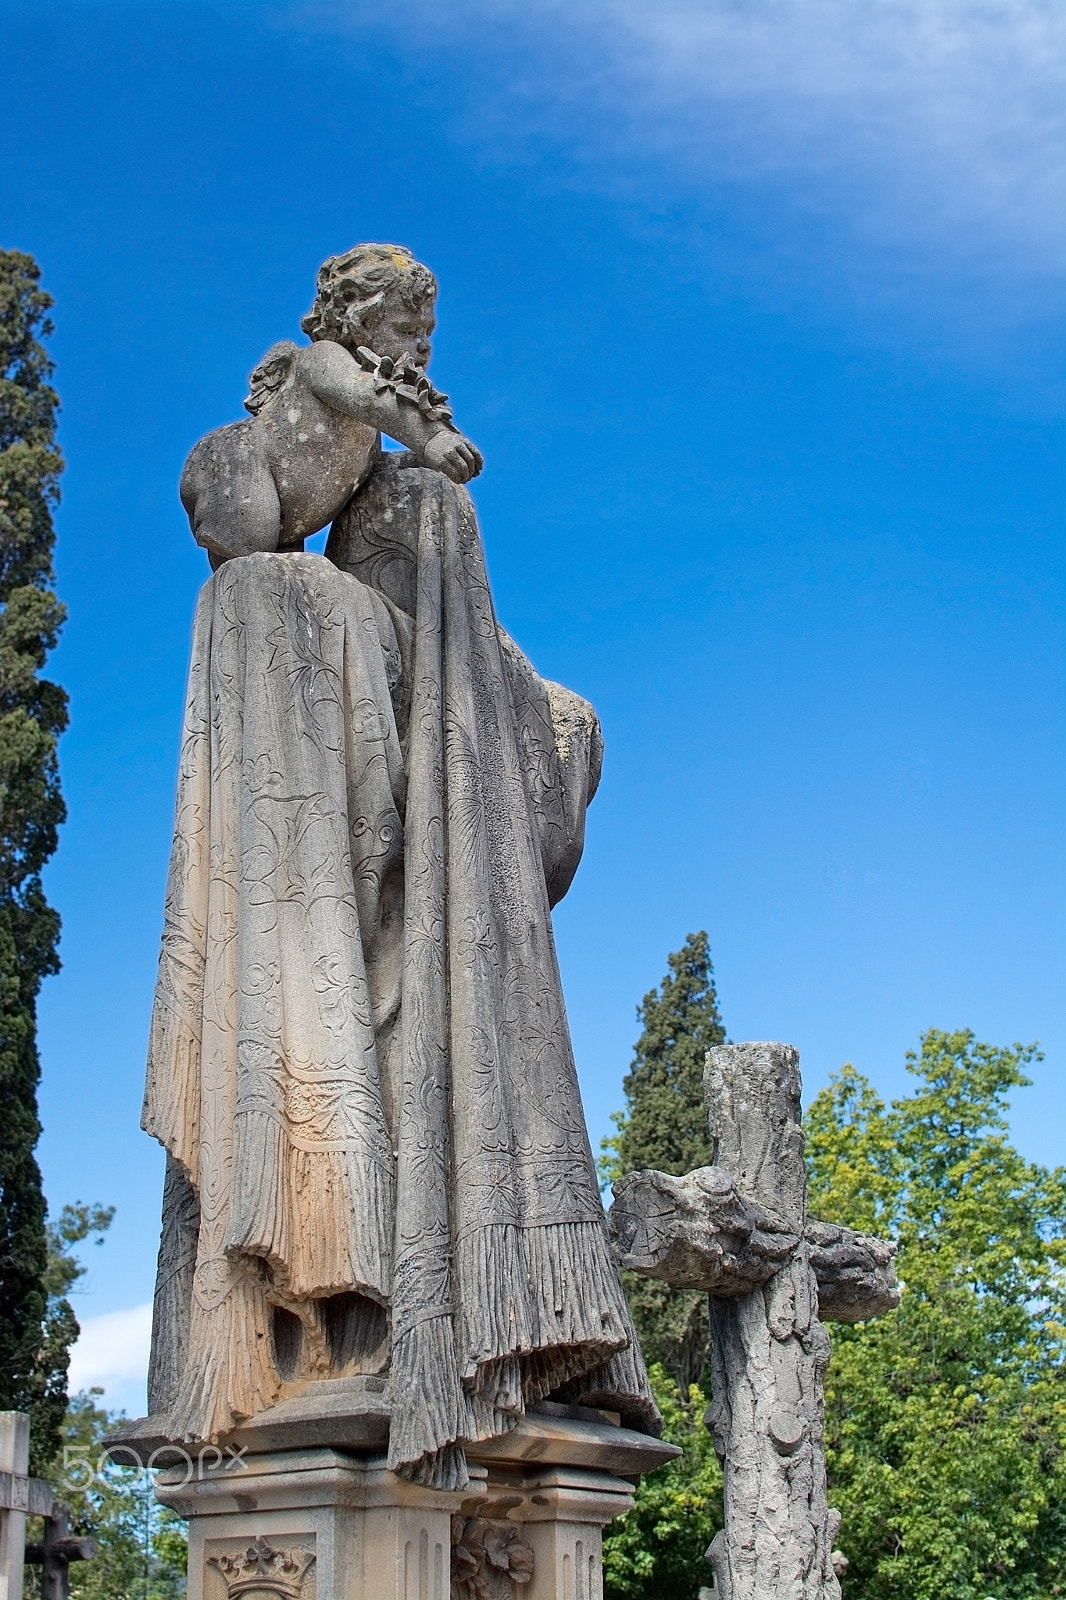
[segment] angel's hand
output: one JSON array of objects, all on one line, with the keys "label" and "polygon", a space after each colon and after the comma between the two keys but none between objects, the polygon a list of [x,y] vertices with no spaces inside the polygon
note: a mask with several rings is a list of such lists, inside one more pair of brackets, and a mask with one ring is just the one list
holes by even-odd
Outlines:
[{"label": "angel's hand", "polygon": [[484,464],[482,455],[473,443],[460,433],[450,429],[443,429],[430,440],[422,453],[425,465],[443,473],[457,484],[464,484],[479,474]]}]

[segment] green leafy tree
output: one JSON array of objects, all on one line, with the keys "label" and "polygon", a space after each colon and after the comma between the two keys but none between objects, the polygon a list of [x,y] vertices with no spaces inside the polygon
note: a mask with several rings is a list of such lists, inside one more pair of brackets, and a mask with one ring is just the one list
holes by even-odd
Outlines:
[{"label": "green leafy tree", "polygon": [[176,1600],[184,1593],[187,1552],[185,1525],[155,1501],[151,1472],[126,1459],[121,1450],[110,1455],[104,1441],[123,1416],[97,1405],[101,1391],[96,1388],[73,1398],[62,1425],[62,1445],[49,1477],[72,1513],[72,1530],[76,1535],[94,1537],[99,1551],[93,1559],[70,1567],[71,1593],[78,1600]]},{"label": "green leafy tree", "polygon": [[839,1543],[851,1562],[844,1593],[867,1600],[1024,1600],[1066,1594],[1066,1244],[1066,1170],[1050,1171],[1025,1161],[1007,1140],[1006,1095],[1029,1081],[1023,1070],[1036,1053],[1032,1047],[998,1048],[976,1042],[972,1033],[929,1031],[907,1064],[919,1082],[915,1093],[886,1106],[863,1076],[847,1065],[816,1098],[806,1119],[813,1214],[898,1239],[902,1303],[895,1313],[866,1325],[833,1328],[834,1354],[827,1381],[827,1455],[832,1501],[844,1513]]},{"label": "green leafy tree", "polygon": [[80,1329],[68,1296],[87,1269],[73,1253],[73,1247],[95,1234],[95,1244],[100,1245],[113,1218],[114,1208],[76,1202],[63,1208],[57,1221],[46,1222],[45,1312],[37,1363],[38,1389],[31,1402],[31,1471],[44,1475],[58,1445],[67,1409],[67,1375],[70,1352]]},{"label": "green leafy tree", "polygon": [[43,976],[57,971],[58,918],[44,897],[39,873],[55,848],[63,811],[55,747],[68,719],[63,689],[39,676],[66,613],[52,592],[53,510],[63,463],[55,441],[58,398],[48,382],[53,366],[38,338],[51,334],[50,297],[39,288],[39,268],[29,255],[0,250],[0,1104],[0,1305],[0,1408],[29,1410],[35,1431],[35,1459],[52,1455],[62,1408],[65,1366],[55,1367],[46,1344],[48,1250],[40,1175],[34,1153],[40,1130],[37,1109],[36,999]]},{"label": "green leafy tree", "polygon": [[695,1600],[701,1586],[710,1584],[710,1570],[705,1561],[705,1551],[722,1522],[722,1476],[709,1433],[702,1421],[708,1399],[698,1385],[690,1385],[685,1397],[660,1364],[649,1369],[653,1391],[664,1419],[664,1439],[681,1447],[683,1455],[642,1479],[636,1488],[634,1509],[613,1521],[605,1531],[603,1557],[605,1600],[649,1600],[660,1596],[678,1600]]},{"label": "green leafy tree", "polygon": [[[1029,1082],[1024,1069],[1038,1054],[1032,1047],[999,1048],[977,1042],[972,1032],[929,1031],[906,1063],[917,1080],[915,1092],[887,1106],[863,1076],[847,1065],[815,1099],[805,1122],[813,1214],[898,1240],[902,1301],[897,1311],[866,1325],[832,1327],[834,1352],[826,1387],[826,1438],[831,1502],[844,1513],[839,1543],[851,1561],[843,1590],[856,1600],[1052,1600],[1066,1590],[1066,1170],[1049,1171],[1022,1158],[1007,1138],[1006,1096]],[[701,1556],[721,1521],[713,1451],[699,1421],[703,1395],[693,1387],[683,1405],[676,1385],[657,1367],[652,1379],[670,1438],[684,1446],[684,1457],[641,1482],[635,1510],[612,1526],[605,1543],[605,1570],[609,1600],[674,1595],[692,1600],[708,1578]]]},{"label": "green leafy tree", "polygon": [[[706,1051],[727,1038],[718,1009],[708,937],[702,930],[688,936],[682,949],[668,956],[669,970],[658,988],[647,993],[637,1011],[643,1026],[628,1075],[624,1078],[625,1110],[614,1115],[617,1132],[602,1143],[601,1175],[606,1183],[631,1170],[655,1169],[679,1176],[712,1162],[702,1085]],[[648,1360],[661,1363],[684,1394],[705,1376],[710,1348],[706,1296],[626,1273],[623,1277],[641,1344]]]}]

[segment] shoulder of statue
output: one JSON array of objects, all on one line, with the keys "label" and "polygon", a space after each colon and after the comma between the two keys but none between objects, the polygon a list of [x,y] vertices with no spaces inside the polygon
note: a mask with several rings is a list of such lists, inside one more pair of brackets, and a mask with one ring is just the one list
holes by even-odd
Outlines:
[{"label": "shoulder of statue", "polygon": [[336,341],[325,339],[320,339],[298,350],[298,363],[300,368],[313,378],[317,376],[336,376],[358,365],[348,349]]}]

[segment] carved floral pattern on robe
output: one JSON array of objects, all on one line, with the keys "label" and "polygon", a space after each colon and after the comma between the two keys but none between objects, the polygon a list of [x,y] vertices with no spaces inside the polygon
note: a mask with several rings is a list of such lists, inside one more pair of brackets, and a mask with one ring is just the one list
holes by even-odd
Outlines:
[{"label": "carved floral pattern on robe", "polygon": [[650,1431],[658,1421],[607,1238],[565,1017],[548,908],[570,885],[600,764],[599,725],[585,701],[540,679],[496,623],[470,496],[439,475],[388,457],[332,529],[327,555],[254,555],[226,562],[204,587],[197,606],[163,942],[150,1046],[144,1124],[168,1149],[171,1243],[164,1237],[153,1340],[153,1408],[165,1407],[172,1438],[214,1439],[273,1402],[281,1383],[272,1320],[278,1307],[300,1320],[307,1378],[330,1373],[329,1309],[353,1294],[389,1315],[390,1466],[445,1488],[467,1481],[463,1445],[507,1431],[531,1402],[549,1395],[611,1405]]}]

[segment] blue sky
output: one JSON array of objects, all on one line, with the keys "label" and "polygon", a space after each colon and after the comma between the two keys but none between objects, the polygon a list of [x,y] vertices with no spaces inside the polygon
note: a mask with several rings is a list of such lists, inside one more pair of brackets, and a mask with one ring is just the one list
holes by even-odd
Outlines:
[{"label": "blue sky", "polygon": [[239,415],[247,372],[271,342],[297,333],[321,258],[364,238],[405,242],[435,269],[443,288],[433,373],[488,462],[475,488],[500,617],[541,669],[592,698],[604,721],[608,756],[580,873],[556,923],[590,1131],[606,1132],[636,1032],[634,1008],[690,929],[709,929],[730,1036],[787,1038],[801,1048],[808,1093],[849,1058],[887,1095],[906,1090],[903,1056],[926,1026],[969,1026],[994,1043],[1041,1039],[1047,1058],[1015,1105],[1015,1137],[1035,1159],[1063,1158],[1062,405],[1066,14],[1056,0],[748,0],[748,4],[542,3],[94,4],[7,1],[0,123],[0,243],[34,252],[57,303],[54,342],[67,459],[56,566],[71,618],[52,667],[73,698],[61,759],[70,817],[47,883],[64,919],[63,970],[41,996],[43,1165],[51,1206],[80,1196],[119,1207],[77,1307],[89,1330],[77,1376],[105,1378],[111,1400],[136,1408],[158,1219],[161,1156],[137,1127],[192,605],[206,571],[175,495],[183,455],[202,432]]}]

